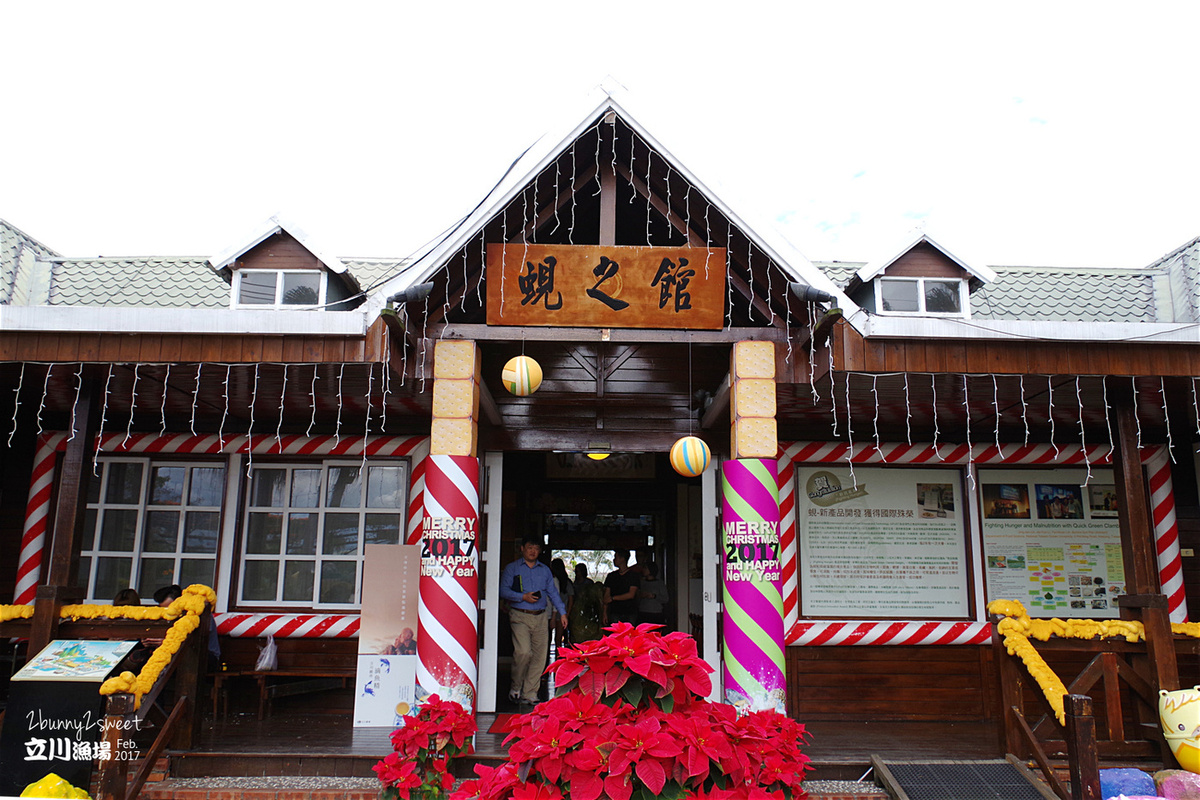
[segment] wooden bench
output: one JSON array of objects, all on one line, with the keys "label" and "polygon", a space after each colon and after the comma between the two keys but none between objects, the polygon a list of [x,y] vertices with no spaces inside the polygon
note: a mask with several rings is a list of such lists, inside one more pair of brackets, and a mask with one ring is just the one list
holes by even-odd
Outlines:
[{"label": "wooden bench", "polygon": [[260,720],[270,715],[274,698],[348,687],[356,675],[356,641],[321,639],[277,639],[277,670],[257,670],[252,667],[262,640],[242,639],[221,642],[226,668],[214,673],[213,702],[213,719],[227,715],[230,683],[240,679],[253,680],[257,694],[257,715]]}]

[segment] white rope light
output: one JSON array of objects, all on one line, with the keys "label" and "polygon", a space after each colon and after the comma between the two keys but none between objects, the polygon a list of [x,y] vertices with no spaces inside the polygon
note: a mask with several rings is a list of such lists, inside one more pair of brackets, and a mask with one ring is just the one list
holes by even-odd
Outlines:
[{"label": "white rope light", "polygon": [[1108,436],[1108,440],[1110,456],[1110,462],[1114,445],[1110,415],[1111,407],[1109,404],[1107,396],[1107,379],[1102,380],[1102,387],[1105,416],[1105,426]]},{"label": "white rope light", "polygon": [[931,373],[932,405],[934,430],[933,437],[933,446],[934,452],[940,461],[945,461],[944,457],[940,453],[940,446],[938,440],[940,432],[938,419],[936,385],[936,374]]},{"label": "white rope light", "polygon": [[828,354],[830,385],[830,392],[832,416],[832,432],[831,434],[834,438],[838,438],[838,424],[837,407],[836,386],[834,366],[833,350],[832,345],[828,350]]},{"label": "white rope light", "polygon": [[340,441],[340,430],[342,422],[343,398],[343,384],[345,363],[342,363],[339,368],[338,383],[338,396],[337,413],[335,427],[335,447]]},{"label": "white rope light", "polygon": [[247,455],[246,474],[248,478],[251,475],[254,445],[253,438],[253,430],[255,419],[255,409],[257,401],[258,384],[260,375],[259,368],[260,364],[256,363],[254,367],[254,373],[252,387],[252,394],[249,406],[249,422],[247,436]]},{"label": "white rope light", "polygon": [[1142,445],[1142,431],[1137,411],[1138,405],[1138,392],[1135,377],[1131,376],[1131,382],[1133,398],[1132,409],[1136,425],[1137,446],[1140,453]]},{"label": "white rope light", "polygon": [[387,415],[387,406],[390,393],[390,337],[385,338],[385,351],[384,366],[382,378],[383,382],[383,394],[381,406],[381,416],[380,433],[386,433]]},{"label": "white rope light", "polygon": [[424,313],[422,319],[420,363],[420,392],[425,393],[427,354],[428,348],[427,342],[428,306],[428,297],[426,297]]},{"label": "white rope light", "polygon": [[877,387],[877,383],[878,375],[872,375],[872,392],[874,399],[873,431],[875,444],[873,449],[882,456],[882,451],[880,445],[880,437],[878,423],[880,409],[880,405]]},{"label": "white rope light", "polygon": [[911,418],[911,410],[909,388],[908,374],[906,371],[903,376],[904,384],[905,407],[906,415],[906,441],[909,446],[912,446]]},{"label": "white rope light", "polygon": [[1196,380],[1193,376],[1190,380],[1193,400],[1194,418],[1196,422],[1196,430],[1199,437],[1200,435],[1200,400],[1197,396]]},{"label": "white rope light", "polygon": [[25,373],[26,363],[22,362],[20,367],[18,383],[14,391],[14,408],[12,420],[12,426],[8,438],[8,446],[11,447],[13,438],[17,430],[18,424],[18,415],[20,404],[20,393],[23,386],[23,382]]},{"label": "white rope light", "polygon": [[282,385],[279,408],[279,416],[277,424],[275,439],[276,437],[277,451],[282,452],[281,430],[283,424],[285,409],[285,400],[287,388],[288,376],[288,369],[289,365],[286,362],[283,366]]},{"label": "white rope light", "polygon": [[1055,461],[1057,461],[1060,453],[1058,446],[1055,443],[1055,425],[1054,414],[1053,391],[1053,376],[1047,375],[1048,387],[1048,412],[1050,431],[1050,443],[1055,453]]},{"label": "white rope light", "polygon": [[975,483],[974,472],[972,468],[973,462],[973,450],[971,442],[970,421],[970,406],[968,384],[968,377],[965,373],[963,376],[963,401],[965,413],[965,420],[967,455],[968,460],[967,469],[971,492],[974,493],[975,489]]},{"label": "white rope light", "polygon": [[373,365],[367,364],[368,378],[368,388],[365,396],[366,402],[366,410],[362,453],[361,476],[365,483],[365,476],[367,457],[367,444],[371,429],[370,427],[372,403],[373,385],[374,372]]},{"label": "white rope light", "polygon": [[1020,382],[1020,389],[1022,412],[1022,420],[1024,428],[1024,434],[1023,445],[1028,446],[1030,431],[1027,415],[1027,404],[1025,396],[1024,383],[1024,378],[1023,374],[1019,376]]},{"label": "white rope light", "polygon": [[313,376],[310,388],[310,393],[311,417],[309,425],[306,432],[306,436],[311,436],[316,420],[317,412],[316,389],[316,385],[318,377],[319,365],[314,363],[313,368]]},{"label": "white rope light", "polygon": [[999,455],[1003,458],[1003,453],[1000,442],[1000,431],[1001,413],[998,401],[998,382],[994,372],[991,376],[993,387],[993,405],[995,413],[995,427],[994,431],[995,441],[995,446]]}]

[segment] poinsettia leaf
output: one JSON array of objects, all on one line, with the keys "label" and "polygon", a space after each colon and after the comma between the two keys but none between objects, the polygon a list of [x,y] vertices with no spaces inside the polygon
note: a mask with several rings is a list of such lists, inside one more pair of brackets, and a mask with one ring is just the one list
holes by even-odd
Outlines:
[{"label": "poinsettia leaf", "polygon": [[632,790],[632,785],[626,774],[622,774],[614,775],[610,774],[605,778],[604,783],[605,790],[611,800],[629,800]]},{"label": "poinsettia leaf", "polygon": [[580,770],[574,774],[570,784],[570,793],[572,800],[596,800],[600,795],[604,787],[604,783],[596,772],[591,772]]},{"label": "poinsettia leaf", "polygon": [[518,778],[523,782],[527,781],[532,765],[532,761],[523,761],[518,768]]},{"label": "poinsettia leaf", "polygon": [[660,762],[654,759],[643,758],[634,766],[637,776],[654,795],[658,795],[666,783],[666,774]]},{"label": "poinsettia leaf", "polygon": [[621,690],[621,695],[627,702],[636,707],[640,704],[644,693],[641,680],[629,680]]},{"label": "poinsettia leaf", "polygon": [[663,711],[669,714],[673,712],[675,704],[674,697],[670,694],[668,694],[659,698],[659,704]]}]

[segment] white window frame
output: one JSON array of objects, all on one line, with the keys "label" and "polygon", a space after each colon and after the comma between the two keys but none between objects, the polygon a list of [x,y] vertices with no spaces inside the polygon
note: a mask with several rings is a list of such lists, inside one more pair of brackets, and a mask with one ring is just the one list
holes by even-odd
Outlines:
[{"label": "white window frame", "polygon": [[[181,582],[181,562],[186,559],[212,560],[215,584],[220,557],[225,493],[223,487],[217,506],[190,504],[191,473],[185,479],[179,505],[155,504],[150,501],[150,481],[153,470],[158,467],[223,469],[228,482],[229,470],[225,460],[169,459],[121,456],[103,456],[96,459],[101,466],[99,500],[94,502],[89,499],[86,507],[88,512],[95,512],[95,527],[91,534],[91,546],[80,551],[81,566],[79,580],[87,586],[87,599],[92,602],[111,603],[113,595],[96,596],[96,576],[100,558],[127,558],[131,560],[129,587],[137,589],[141,585],[143,560],[148,559],[174,559],[173,579],[162,586]],[[217,545],[213,553],[193,553],[183,550],[187,512],[218,513],[216,529]],[[133,547],[128,551],[100,549],[104,515],[108,510],[136,512]],[[162,510],[180,513],[174,551],[158,552],[144,550],[149,512]],[[113,464],[134,463],[142,465],[142,472],[137,501],[133,503],[111,503],[107,501],[107,489]],[[82,567],[83,559],[87,559],[86,574]]]},{"label": "white window frame", "polygon": [[[240,537],[235,556],[237,560],[236,598],[232,604],[239,608],[278,608],[356,610],[361,608],[362,576],[366,540],[365,517],[369,514],[395,514],[400,517],[397,543],[404,544],[407,527],[408,505],[411,488],[411,462],[405,458],[368,458],[365,462],[361,459],[331,459],[308,461],[287,461],[255,463],[244,483],[245,498],[243,515],[238,524]],[[400,505],[395,508],[367,506],[367,484],[362,478],[359,506],[327,507],[329,473],[331,468],[344,467],[367,468],[385,466],[402,468]],[[359,514],[359,529],[356,553],[351,555],[321,553],[326,514]],[[329,603],[320,601],[322,563],[351,562],[356,564],[354,599],[351,603]],[[283,517],[278,553],[247,553],[252,513],[280,513]],[[282,506],[262,506],[253,504],[254,474],[258,470],[287,470],[288,478],[285,490],[289,495]],[[275,597],[271,599],[244,599],[246,567],[248,563],[274,561],[278,566]],[[318,516],[314,554],[287,553],[289,513],[312,513]],[[283,600],[285,563],[289,561],[314,563],[312,595],[308,600]],[[319,505],[315,507],[290,505],[293,471],[320,469]]]},{"label": "white window frame", "polygon": [[[289,309],[322,309],[327,303],[328,274],[326,270],[302,269],[243,269],[234,271],[231,289],[230,309],[276,310]],[[317,304],[283,304],[283,276],[287,274],[300,274],[311,275],[315,273],[319,276],[319,295]],[[243,274],[276,274],[275,303],[245,303],[239,302]]]},{"label": "white window frame", "polygon": [[[907,316],[923,316],[961,318],[970,318],[969,293],[967,287],[967,280],[961,278],[939,277],[896,277],[880,276],[874,279],[875,287],[876,313],[882,315]],[[958,282],[960,308],[960,312],[932,312],[926,310],[925,281],[944,283]],[[883,282],[915,282],[917,287],[918,311],[901,311],[883,310]]]}]

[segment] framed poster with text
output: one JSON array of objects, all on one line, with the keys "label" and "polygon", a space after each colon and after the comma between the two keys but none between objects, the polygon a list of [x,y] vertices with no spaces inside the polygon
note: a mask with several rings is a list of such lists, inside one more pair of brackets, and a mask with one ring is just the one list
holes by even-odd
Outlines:
[{"label": "framed poster with text", "polygon": [[1111,469],[1093,469],[1090,481],[1084,469],[980,469],[979,490],[988,599],[1019,599],[1032,617],[1118,618],[1115,597],[1126,591],[1117,512],[1117,496]]},{"label": "framed poster with text", "polygon": [[960,472],[954,469],[856,468],[853,475],[844,466],[818,465],[796,467],[797,527],[799,538],[800,613],[805,617],[962,619],[970,616],[969,569],[965,537],[964,506]]}]

